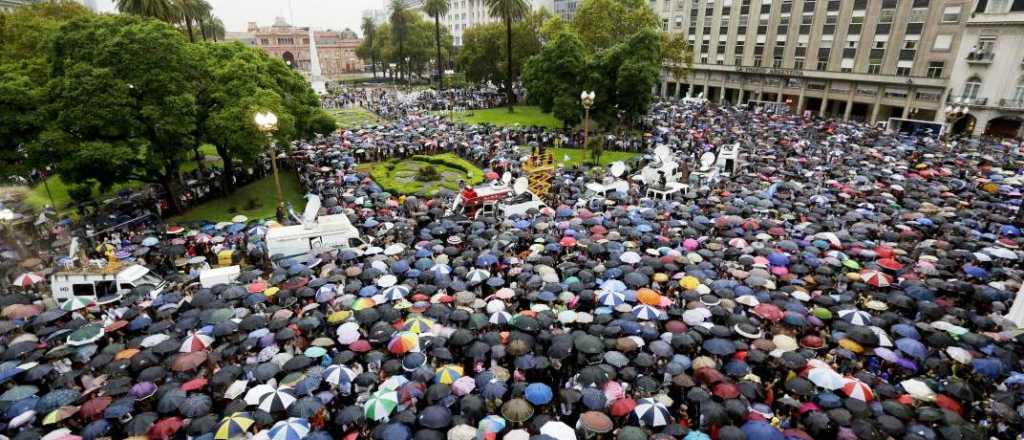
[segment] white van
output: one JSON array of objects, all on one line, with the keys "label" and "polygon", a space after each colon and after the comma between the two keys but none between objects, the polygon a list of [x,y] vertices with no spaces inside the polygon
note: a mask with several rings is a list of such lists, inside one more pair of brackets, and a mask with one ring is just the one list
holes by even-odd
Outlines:
[{"label": "white van", "polygon": [[282,255],[287,258],[312,252],[318,252],[336,249],[359,248],[368,244],[359,235],[358,231],[351,223],[347,216],[343,214],[337,214],[316,217],[315,221],[298,225],[275,227],[268,230],[266,236],[267,249],[270,256]]},{"label": "white van", "polygon": [[216,285],[234,283],[240,277],[241,271],[239,265],[222,267],[208,269],[201,271],[199,275],[201,288],[210,288]]},{"label": "white van", "polygon": [[94,302],[109,298],[114,298],[137,287],[150,286],[158,293],[165,287],[166,283],[158,277],[152,274],[148,268],[137,264],[126,266],[112,264],[102,268],[90,267],[78,270],[57,272],[51,276],[50,280],[52,296],[58,304],[62,303],[75,296]]}]

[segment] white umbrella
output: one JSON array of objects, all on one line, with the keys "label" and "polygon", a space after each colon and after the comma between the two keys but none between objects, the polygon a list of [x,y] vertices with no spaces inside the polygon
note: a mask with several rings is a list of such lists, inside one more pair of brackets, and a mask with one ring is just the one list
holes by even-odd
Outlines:
[{"label": "white umbrella", "polygon": [[561,440],[577,440],[575,429],[560,421],[549,421],[542,426],[540,430],[541,434],[550,436],[550,437]]},{"label": "white umbrella", "polygon": [[397,277],[391,274],[387,274],[380,277],[377,281],[377,285],[385,288],[393,286],[397,283]]},{"label": "white umbrella", "polygon": [[477,429],[471,426],[465,424],[461,424],[449,430],[447,434],[447,440],[475,440],[477,433]]},{"label": "white umbrella", "polygon": [[635,264],[640,263],[641,259],[640,255],[635,252],[629,251],[623,253],[619,256],[619,260],[627,264]]},{"label": "white umbrella", "polygon": [[141,348],[150,348],[155,346],[171,338],[169,335],[160,333],[162,334],[156,334],[145,337],[140,343]]},{"label": "white umbrella", "polygon": [[345,345],[351,344],[360,339],[360,328],[358,323],[354,322],[346,322],[339,326],[337,330],[338,340],[339,343]]},{"label": "white umbrella", "polygon": [[401,254],[405,248],[404,244],[396,243],[388,246],[384,250],[384,254],[388,256]]},{"label": "white umbrella", "polygon": [[224,394],[225,398],[229,400],[233,400],[242,395],[246,390],[248,386],[248,380],[241,379],[235,381],[225,390]]},{"label": "white umbrella", "polygon": [[928,385],[921,381],[916,379],[908,379],[899,383],[910,396],[918,400],[925,401],[930,401],[934,400],[936,394]]},{"label": "white umbrella", "polygon": [[469,284],[473,285],[481,283],[491,277],[488,271],[481,269],[474,269],[467,272],[466,279]]}]

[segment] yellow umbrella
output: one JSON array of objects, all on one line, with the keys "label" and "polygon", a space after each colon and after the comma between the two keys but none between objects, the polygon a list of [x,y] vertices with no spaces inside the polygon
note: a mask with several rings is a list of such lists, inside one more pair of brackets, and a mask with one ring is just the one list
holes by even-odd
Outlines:
[{"label": "yellow umbrella", "polygon": [[699,284],[699,280],[695,277],[691,276],[684,276],[679,282],[680,287],[688,290],[692,290],[696,289]]},{"label": "yellow umbrella", "polygon": [[281,289],[275,286],[276,287],[271,287],[264,290],[263,294],[267,297],[269,298],[275,296],[280,290]]},{"label": "yellow umbrella", "polygon": [[342,311],[337,311],[330,314],[327,318],[328,323],[332,324],[336,324],[347,320],[351,315],[351,311],[346,310]]},{"label": "yellow umbrella", "polygon": [[667,274],[663,273],[658,273],[654,274],[653,278],[655,282],[665,282],[669,279]]},{"label": "yellow umbrella", "polygon": [[854,353],[862,353],[864,350],[863,346],[856,342],[850,339],[844,338],[839,341],[839,346]]}]

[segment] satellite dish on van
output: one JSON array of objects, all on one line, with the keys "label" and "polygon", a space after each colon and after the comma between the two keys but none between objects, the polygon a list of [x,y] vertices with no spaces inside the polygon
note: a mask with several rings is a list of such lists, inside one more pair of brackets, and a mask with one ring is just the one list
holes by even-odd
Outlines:
[{"label": "satellite dish on van", "polygon": [[711,167],[715,162],[716,158],[714,153],[710,152],[705,152],[700,159],[702,169],[707,169]]},{"label": "satellite dish on van", "polygon": [[610,170],[612,177],[618,178],[622,176],[625,171],[625,166],[620,160],[611,164]]},{"label": "satellite dish on van", "polygon": [[507,172],[507,171],[503,173],[501,180],[505,185],[507,185],[511,182],[512,178],[512,177],[511,173]]},{"label": "satellite dish on van", "polygon": [[513,186],[513,190],[514,194],[518,195],[523,193],[528,190],[528,179],[525,177],[520,177],[515,180]]}]

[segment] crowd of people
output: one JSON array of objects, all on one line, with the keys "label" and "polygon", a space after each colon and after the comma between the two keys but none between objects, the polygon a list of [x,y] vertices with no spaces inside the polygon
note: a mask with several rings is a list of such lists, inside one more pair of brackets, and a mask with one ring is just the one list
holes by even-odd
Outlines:
[{"label": "crowd of people", "polygon": [[[864,124],[761,112],[697,102],[655,103],[637,136],[609,140],[638,154],[623,177],[630,190],[588,204],[586,185],[610,176],[578,166],[558,169],[545,208],[508,218],[457,219],[446,215],[451,194],[409,196],[384,193],[356,164],[400,154],[452,152],[494,173],[522,175],[523,146],[548,147],[563,134],[536,128],[455,125],[417,103],[368,90],[395,120],[297,144],[284,166],[295,167],[305,188],[323,199],[321,214],[346,214],[370,246],[297,256],[269,256],[255,265],[271,222],[241,218],[218,224],[162,225],[118,235],[107,259],[148,265],[171,282],[161,290],[140,285],[113,302],[48,301],[47,265],[29,252],[4,249],[5,266],[17,268],[0,300],[0,433],[8,438],[379,439],[623,439],[1020,439],[1024,430],[1024,302],[1014,297],[1021,286],[1020,145],[979,138],[949,140],[887,132]],[[653,161],[654,148],[667,147],[675,159],[696,169],[701,156],[738,143],[741,165],[703,191],[649,200],[634,175]],[[238,281],[202,289],[176,261],[213,263],[213,244],[246,251]],[[147,255],[168,255],[172,265],[155,265]]]}]

